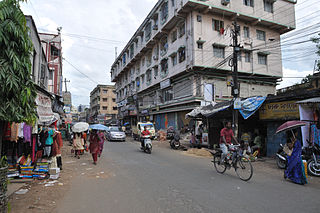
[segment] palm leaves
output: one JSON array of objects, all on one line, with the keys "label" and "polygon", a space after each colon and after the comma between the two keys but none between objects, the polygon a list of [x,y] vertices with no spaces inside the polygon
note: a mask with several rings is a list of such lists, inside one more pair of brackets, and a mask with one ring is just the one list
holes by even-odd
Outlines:
[{"label": "palm leaves", "polygon": [[36,114],[35,112],[36,104],[35,106],[36,91],[31,78],[31,56],[33,49],[33,45],[28,33],[28,29],[25,17],[19,6],[19,0],[4,0],[0,2],[0,120],[19,122],[25,121],[29,122],[35,119]]}]

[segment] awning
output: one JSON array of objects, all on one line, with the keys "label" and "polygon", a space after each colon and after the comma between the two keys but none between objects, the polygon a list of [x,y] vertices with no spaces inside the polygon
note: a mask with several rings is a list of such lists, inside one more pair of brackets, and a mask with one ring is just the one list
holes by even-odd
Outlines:
[{"label": "awning", "polygon": [[316,103],[320,103],[320,97],[314,97],[316,98],[312,98],[300,101],[296,102],[297,104],[301,104]]},{"label": "awning", "polygon": [[193,118],[206,117],[210,117],[216,113],[227,109],[233,104],[233,101],[226,101],[222,102],[218,102],[220,103],[213,102],[212,104],[205,106],[198,107],[191,111],[190,113],[186,114],[186,118]]},{"label": "awning", "polygon": [[241,100],[241,108],[239,111],[241,115],[242,115],[244,119],[247,119],[257,111],[266,99],[266,97],[257,96],[255,97],[250,97],[243,100]]}]

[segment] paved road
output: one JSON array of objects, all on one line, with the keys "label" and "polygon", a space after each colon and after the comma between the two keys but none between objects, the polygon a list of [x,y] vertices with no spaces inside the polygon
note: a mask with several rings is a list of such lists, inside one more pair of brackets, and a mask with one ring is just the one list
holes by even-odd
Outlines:
[{"label": "paved road", "polygon": [[167,148],[155,147],[151,155],[141,152],[137,143],[126,142],[128,143],[108,143],[97,166],[87,164],[86,168],[82,168],[81,174],[74,178],[71,188],[59,205],[58,213],[83,212],[100,213],[104,212],[117,213],[134,212],[138,213],[173,212],[195,213],[200,212],[234,212],[238,213],[245,212],[291,212],[320,212],[319,201],[320,189],[319,184],[309,184],[305,186],[298,185],[282,180],[280,169],[277,174],[271,174],[268,169],[256,168],[252,180],[248,182],[241,181],[236,175],[233,169],[222,175],[216,173],[209,159],[205,158],[187,156],[178,151],[171,150]]}]

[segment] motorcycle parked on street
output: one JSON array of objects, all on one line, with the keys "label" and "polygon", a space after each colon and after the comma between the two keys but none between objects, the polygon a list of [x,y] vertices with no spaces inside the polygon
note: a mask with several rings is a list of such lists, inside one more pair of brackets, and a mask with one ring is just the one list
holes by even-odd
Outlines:
[{"label": "motorcycle parked on street", "polygon": [[307,167],[308,173],[314,176],[320,177],[320,159],[319,159],[316,157],[320,155],[320,148],[318,144],[313,144],[308,147],[308,152],[310,155],[310,157],[307,163]]},{"label": "motorcycle parked on street", "polygon": [[286,168],[287,160],[287,156],[285,152],[283,151],[283,147],[284,148],[282,144],[280,144],[280,146],[276,154],[276,161],[277,165],[280,169],[284,169]]},{"label": "motorcycle parked on street", "polygon": [[179,132],[176,131],[174,134],[173,138],[169,141],[171,142],[169,142],[172,149],[176,149],[176,150],[180,148],[181,145],[180,140],[180,136]]},{"label": "motorcycle parked on street", "polygon": [[174,128],[171,126],[167,129],[166,139],[168,140],[172,140],[174,138],[175,132]]},{"label": "motorcycle parked on street", "polygon": [[147,153],[150,154],[151,154],[152,148],[152,144],[150,135],[145,135],[147,136],[141,136],[141,140],[143,140],[144,145],[145,146],[141,147],[141,151],[142,150]]}]

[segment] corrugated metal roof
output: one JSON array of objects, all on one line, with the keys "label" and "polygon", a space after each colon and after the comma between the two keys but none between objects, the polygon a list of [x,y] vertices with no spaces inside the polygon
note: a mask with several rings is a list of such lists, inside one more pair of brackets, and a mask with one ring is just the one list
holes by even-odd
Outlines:
[{"label": "corrugated metal roof", "polygon": [[314,97],[316,98],[312,98],[300,101],[299,101],[295,103],[300,104],[315,103],[320,103],[320,97]]}]

